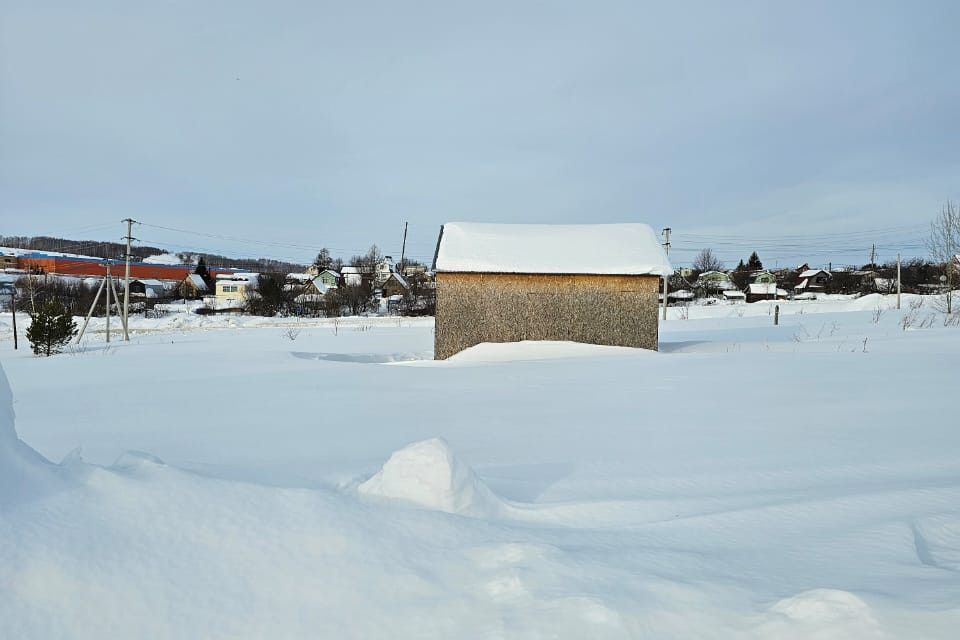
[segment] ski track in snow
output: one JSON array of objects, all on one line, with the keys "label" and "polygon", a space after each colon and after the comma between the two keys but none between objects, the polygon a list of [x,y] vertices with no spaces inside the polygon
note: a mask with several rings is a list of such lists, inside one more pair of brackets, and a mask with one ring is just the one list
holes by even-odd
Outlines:
[{"label": "ski track in snow", "polygon": [[[132,343],[104,345],[97,326],[82,348],[47,360],[12,353],[0,338],[12,395],[0,378],[0,637],[628,638],[953,638],[960,623],[960,439],[953,390],[960,367],[960,328],[902,326],[905,313],[925,318],[932,308],[892,310],[892,298],[872,298],[782,304],[781,326],[772,328],[765,304],[703,307],[665,323],[660,353],[557,343],[482,345],[442,363],[430,362],[432,323],[421,319],[276,320],[190,316],[134,321]],[[301,328],[293,341],[286,326]]]}]

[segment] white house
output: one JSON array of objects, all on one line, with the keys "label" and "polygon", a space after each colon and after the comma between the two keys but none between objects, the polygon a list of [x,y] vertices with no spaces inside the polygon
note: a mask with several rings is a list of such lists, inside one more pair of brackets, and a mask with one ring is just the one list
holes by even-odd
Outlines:
[{"label": "white house", "polygon": [[259,273],[243,273],[220,274],[216,275],[215,290],[215,299],[217,308],[239,308],[245,303],[251,293],[255,291],[259,281]]},{"label": "white house", "polygon": [[358,286],[362,284],[362,277],[360,269],[355,266],[343,266],[341,272],[345,286]]},{"label": "white house", "polygon": [[748,285],[745,295],[747,302],[754,302],[762,300],[770,300],[775,297],[778,299],[785,299],[787,296],[787,291],[778,287],[772,283],[752,283]]},{"label": "white house", "polygon": [[821,269],[807,269],[798,274],[798,284],[794,287],[795,293],[812,292],[821,292],[825,290],[831,276],[828,271]]}]

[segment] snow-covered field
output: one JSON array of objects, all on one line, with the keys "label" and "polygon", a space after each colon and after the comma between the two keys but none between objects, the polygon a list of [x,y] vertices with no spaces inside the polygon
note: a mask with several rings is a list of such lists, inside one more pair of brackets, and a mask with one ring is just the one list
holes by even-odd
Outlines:
[{"label": "snow-covered field", "polygon": [[782,304],[781,325],[774,328],[768,304],[671,309],[659,353],[561,343],[482,345],[445,362],[432,362],[432,321],[389,318],[302,321],[174,314],[158,320],[134,320],[132,342],[104,344],[101,319],[82,348],[46,360],[11,350],[8,316],[0,320],[0,350],[16,413],[15,435],[6,382],[0,378],[0,638],[955,638],[960,615],[960,327],[944,325],[943,314],[907,295],[899,312],[890,296]]}]

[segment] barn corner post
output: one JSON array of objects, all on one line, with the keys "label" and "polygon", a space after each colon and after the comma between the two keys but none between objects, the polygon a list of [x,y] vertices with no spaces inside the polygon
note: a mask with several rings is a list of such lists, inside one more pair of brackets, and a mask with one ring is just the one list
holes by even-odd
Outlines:
[{"label": "barn corner post", "polygon": [[443,331],[441,323],[443,316],[440,311],[442,302],[440,293],[442,286],[442,279],[441,274],[438,269],[438,257],[444,232],[444,225],[441,225],[439,231],[432,263],[431,267],[434,273],[435,300],[434,319],[434,360],[441,360],[447,357],[441,355],[442,351],[442,339]]}]

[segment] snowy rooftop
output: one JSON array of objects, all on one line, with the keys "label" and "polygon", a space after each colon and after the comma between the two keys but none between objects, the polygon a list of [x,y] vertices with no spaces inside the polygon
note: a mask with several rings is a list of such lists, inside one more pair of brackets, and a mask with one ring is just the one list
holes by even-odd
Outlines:
[{"label": "snowy rooftop", "polygon": [[409,285],[405,279],[402,275],[396,272],[391,272],[387,279],[393,278],[397,280],[399,284],[405,288],[409,288]]},{"label": "snowy rooftop", "polygon": [[809,278],[814,276],[820,273],[830,273],[826,271],[821,269],[808,269],[799,274],[798,278]]},{"label": "snowy rooftop", "polygon": [[778,288],[772,283],[752,283],[748,285],[748,291],[752,294],[757,294],[768,295],[773,293],[774,289],[776,289],[776,294],[785,296],[787,293],[784,289]]},{"label": "snowy rooftop", "polygon": [[653,230],[644,223],[568,225],[528,224],[496,224],[455,222],[444,225],[434,266],[437,271],[462,272],[585,274],[660,275],[672,273],[672,268]]},{"label": "snowy rooftop", "polygon": [[188,280],[200,291],[207,291],[208,289],[207,285],[203,278],[199,275],[195,273],[186,275],[186,280]]},{"label": "snowy rooftop", "polygon": [[223,280],[236,281],[257,282],[259,278],[259,273],[245,272],[234,272],[232,273],[220,273],[216,275],[216,280],[222,281]]}]

